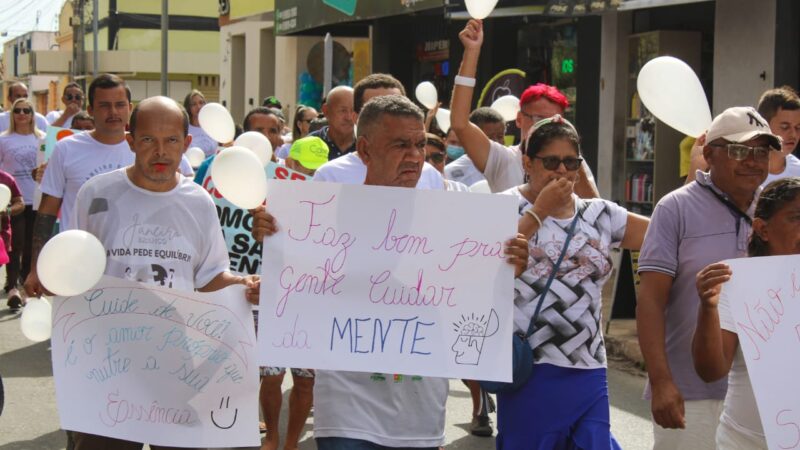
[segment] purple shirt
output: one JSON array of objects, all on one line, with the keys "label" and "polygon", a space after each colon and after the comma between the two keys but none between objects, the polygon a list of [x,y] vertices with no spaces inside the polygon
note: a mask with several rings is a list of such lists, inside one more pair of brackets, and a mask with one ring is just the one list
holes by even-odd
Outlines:
[{"label": "purple shirt", "polygon": [[[727,377],[712,383],[705,383],[696,373],[692,359],[691,343],[696,326],[699,298],[696,288],[696,274],[707,265],[726,259],[746,256],[747,244],[751,227],[748,221],[732,210],[710,191],[725,197],[711,182],[708,174],[698,171],[696,181],[670,193],[659,201],[653,213],[644,241],[639,259],[639,272],[658,272],[674,277],[665,311],[665,346],[667,359],[674,381],[685,400],[724,399],[727,387]],[[648,381],[645,391],[645,397],[650,399],[650,385]],[[752,217],[753,205],[747,212]]]},{"label": "purple shirt", "polygon": [[[4,171],[0,170],[0,184],[6,185],[11,190],[11,198],[19,197],[22,195],[13,176]],[[8,217],[4,217],[0,226],[0,239],[1,237],[7,251],[11,251],[11,233],[10,218]]]}]

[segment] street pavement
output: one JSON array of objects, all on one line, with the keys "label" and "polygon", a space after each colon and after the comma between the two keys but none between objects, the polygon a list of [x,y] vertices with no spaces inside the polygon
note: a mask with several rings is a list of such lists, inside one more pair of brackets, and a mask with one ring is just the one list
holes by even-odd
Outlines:
[{"label": "street pavement", "polygon": [[[23,336],[19,327],[20,315],[9,311],[5,306],[5,297],[0,302],[0,371],[5,389],[5,406],[0,417],[0,450],[60,450],[65,448],[66,440],[64,432],[59,429],[59,421],[55,401],[55,390],[50,359],[49,342],[32,343]],[[649,419],[649,406],[640,398],[645,379],[639,371],[622,361],[610,361],[609,386],[612,406],[611,410],[612,430],[623,449],[652,449],[652,431]],[[468,390],[459,380],[453,380],[450,384],[451,389],[447,406],[446,449],[461,450],[494,450],[494,439],[476,437],[469,434],[468,428],[471,417],[471,402]],[[301,450],[315,450],[312,434],[313,416],[308,420],[300,445]],[[291,377],[287,375],[284,385],[284,400],[281,424],[285,427],[288,389],[291,385]]]}]

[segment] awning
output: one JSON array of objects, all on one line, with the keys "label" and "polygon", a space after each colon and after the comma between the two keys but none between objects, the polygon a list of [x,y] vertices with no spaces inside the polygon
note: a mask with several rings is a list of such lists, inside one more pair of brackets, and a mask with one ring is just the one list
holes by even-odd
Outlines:
[{"label": "awning", "polygon": [[444,7],[446,0],[341,0],[275,0],[276,34],[281,35],[287,35],[318,27],[369,20],[397,15],[403,15],[418,11]]},{"label": "awning", "polygon": [[[577,17],[586,15],[599,14],[611,11],[620,11],[703,2],[712,0],[500,0],[497,6],[490,16],[494,18],[527,15],[560,16],[568,16]],[[451,0],[448,8],[447,17],[451,19],[459,19],[466,20],[470,18],[463,5],[464,0]]]}]

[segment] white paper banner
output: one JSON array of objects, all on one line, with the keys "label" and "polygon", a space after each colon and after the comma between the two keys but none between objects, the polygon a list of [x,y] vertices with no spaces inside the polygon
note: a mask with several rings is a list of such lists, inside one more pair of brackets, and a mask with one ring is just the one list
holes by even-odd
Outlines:
[{"label": "white paper banner", "polygon": [[258,419],[258,368],[255,359],[255,335],[251,310],[244,298],[244,286],[234,286],[212,293],[191,293],[154,287],[106,276],[96,287],[79,296],[55,298],[53,310],[52,354],[58,406],[62,428],[164,446],[201,447],[259,446]]},{"label": "white paper banner", "polygon": [[761,419],[770,449],[800,449],[800,360],[797,356],[800,352],[800,262],[800,256],[778,256],[773,257],[745,258],[725,261],[734,271],[730,281],[723,285],[722,293],[729,301],[738,332],[738,337],[755,395]]},{"label": "white paper banner", "polygon": [[264,241],[259,343],[259,361],[265,365],[509,381],[511,377],[511,349],[513,289],[513,267],[504,260],[503,243],[516,234],[516,200],[513,196],[490,195],[327,183],[269,182],[267,208],[277,219],[279,232]]}]

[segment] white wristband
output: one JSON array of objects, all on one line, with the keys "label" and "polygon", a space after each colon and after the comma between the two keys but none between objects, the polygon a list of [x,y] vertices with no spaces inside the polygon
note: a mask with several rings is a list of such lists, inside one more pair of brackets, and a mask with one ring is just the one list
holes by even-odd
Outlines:
[{"label": "white wristband", "polygon": [[476,84],[476,80],[475,78],[460,76],[461,75],[456,75],[454,80],[454,84],[467,87],[474,87]]}]

